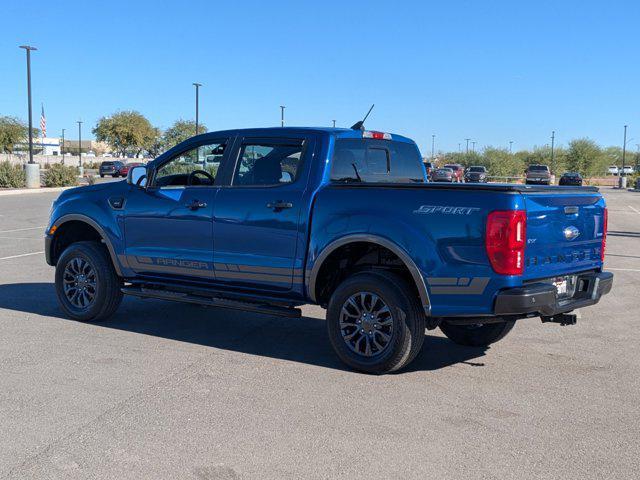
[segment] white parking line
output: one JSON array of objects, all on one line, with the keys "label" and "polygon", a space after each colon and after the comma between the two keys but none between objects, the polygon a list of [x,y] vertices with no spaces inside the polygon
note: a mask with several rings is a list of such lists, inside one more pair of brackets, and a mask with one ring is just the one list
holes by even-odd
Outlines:
[{"label": "white parking line", "polygon": [[628,205],[629,208],[632,209],[635,213],[640,214],[640,211],[635,208],[632,206]]},{"label": "white parking line", "polygon": [[605,271],[611,270],[612,271],[623,271],[636,272],[640,272],[640,269],[635,269],[617,268],[611,268],[605,267]]},{"label": "white parking line", "polygon": [[37,251],[39,252],[34,252],[23,254],[16,255],[4,257],[0,257],[0,261],[3,260],[13,259],[23,257],[37,255],[43,254],[45,252],[43,251]]},{"label": "white parking line", "polygon": [[17,229],[5,230],[0,231],[0,233],[9,233],[13,232],[24,231],[40,229],[43,229],[47,226],[40,226],[36,227],[22,228]]}]

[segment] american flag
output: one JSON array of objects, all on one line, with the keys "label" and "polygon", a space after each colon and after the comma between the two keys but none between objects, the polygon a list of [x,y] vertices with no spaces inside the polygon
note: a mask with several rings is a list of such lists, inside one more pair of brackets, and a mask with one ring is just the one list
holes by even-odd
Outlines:
[{"label": "american flag", "polygon": [[42,138],[46,137],[46,118],[43,105],[42,103],[41,117],[40,120],[40,127],[42,134]]}]

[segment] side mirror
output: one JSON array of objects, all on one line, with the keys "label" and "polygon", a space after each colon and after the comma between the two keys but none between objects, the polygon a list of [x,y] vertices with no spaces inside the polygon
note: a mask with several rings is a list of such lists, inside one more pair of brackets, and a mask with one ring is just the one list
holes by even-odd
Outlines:
[{"label": "side mirror", "polygon": [[147,183],[147,167],[140,165],[129,169],[127,177],[127,184],[135,186],[145,188]]}]

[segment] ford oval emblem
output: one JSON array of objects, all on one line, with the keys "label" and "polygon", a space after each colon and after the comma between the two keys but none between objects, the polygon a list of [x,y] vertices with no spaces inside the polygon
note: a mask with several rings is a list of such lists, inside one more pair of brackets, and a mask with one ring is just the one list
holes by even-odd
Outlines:
[{"label": "ford oval emblem", "polygon": [[573,226],[568,226],[570,227],[566,227],[563,231],[564,237],[568,240],[572,240],[576,238],[580,235],[580,233],[579,229]]}]

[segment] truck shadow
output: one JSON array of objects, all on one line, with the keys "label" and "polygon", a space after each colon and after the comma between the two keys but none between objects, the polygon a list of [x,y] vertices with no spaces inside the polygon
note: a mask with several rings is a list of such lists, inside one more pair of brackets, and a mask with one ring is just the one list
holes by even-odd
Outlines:
[{"label": "truck shadow", "polygon": [[[91,325],[97,328],[109,328],[254,355],[303,363],[340,370],[349,370],[336,358],[327,338],[324,318],[304,316],[298,320],[223,309],[155,300],[148,300],[126,297],[113,318]],[[53,283],[0,284],[0,308],[73,321],[64,317],[57,303]],[[485,354],[486,349],[459,346],[442,337],[426,335],[423,347],[417,358],[405,369],[398,373],[435,370],[462,363],[472,366],[483,366],[483,362],[473,361]]]}]

